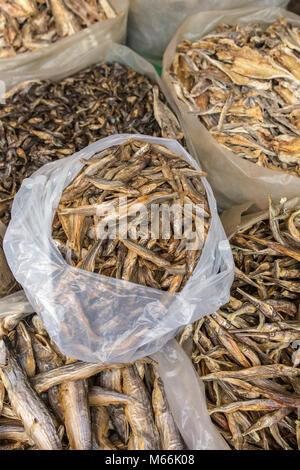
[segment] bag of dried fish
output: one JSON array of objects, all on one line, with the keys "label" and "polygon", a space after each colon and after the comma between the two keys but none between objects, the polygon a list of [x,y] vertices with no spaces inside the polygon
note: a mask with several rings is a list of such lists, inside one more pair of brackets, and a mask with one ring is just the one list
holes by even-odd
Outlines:
[{"label": "bag of dried fish", "polygon": [[300,367],[300,306],[299,301],[300,281],[300,197],[288,201],[284,199],[277,206],[269,196],[269,210],[249,215],[243,215],[250,208],[246,205],[232,208],[222,214],[222,219],[230,240],[235,262],[235,280],[232,286],[230,302],[215,313],[195,323],[190,333],[194,346],[191,358],[205,386],[209,413],[218,429],[232,449],[249,450],[283,450],[300,449]]},{"label": "bag of dried fish", "polygon": [[137,133],[161,137],[170,137],[184,143],[182,130],[171,108],[171,104],[160,79],[152,66],[127,47],[108,41],[89,50],[79,61],[74,63],[73,53],[70,53],[71,62],[61,54],[57,60],[61,65],[60,70],[43,69],[28,75],[9,75],[9,83],[30,79],[6,93],[6,104],[0,108],[0,220],[7,224],[10,219],[10,211],[13,199],[23,180],[43,165],[51,161],[69,156],[101,138],[117,133]]},{"label": "bag of dried fish", "polygon": [[104,40],[110,39],[118,43],[124,43],[126,39],[127,27],[127,20],[129,0],[87,0],[83,2],[79,0],[14,0],[14,2],[3,0],[0,3],[0,79],[8,73],[13,74],[26,73],[33,70],[37,71],[45,66],[55,69],[60,68],[59,55],[64,54],[69,61],[70,48],[75,51],[70,53],[74,62],[80,61],[81,51],[87,52],[92,47],[101,46]]},{"label": "bag of dried fish", "polygon": [[[25,181],[15,199],[12,211],[12,219],[5,235],[4,250],[9,264],[15,277],[25,289],[31,303],[40,315],[51,337],[58,345],[62,351],[70,356],[94,362],[105,361],[127,361],[148,355],[158,350],[186,324],[205,313],[210,313],[226,302],[233,275],[232,254],[217,213],[216,205],[210,186],[204,178],[200,179],[196,191],[195,170],[190,170],[190,165],[199,172],[198,165],[179,143],[173,140],[126,134],[112,136],[99,141],[70,157],[46,165]],[[81,250],[79,264],[74,265],[67,245],[65,250],[62,242],[51,239],[51,229],[55,211],[65,199],[67,207],[80,196],[92,179],[98,186],[99,203],[109,194],[114,195],[117,186],[118,193],[117,221],[127,222],[127,212],[136,210],[139,205],[134,203],[137,194],[142,194],[138,202],[148,207],[153,203],[168,202],[178,183],[183,185],[179,201],[190,201],[190,220],[196,218],[200,231],[195,233],[189,224],[179,247],[176,239],[169,249],[174,255],[170,257],[165,252],[170,241],[170,234],[166,239],[158,240],[161,245],[154,246],[155,239],[145,247],[128,239],[106,241],[105,224],[97,222],[97,213],[102,222],[108,222],[114,212],[109,197],[101,206],[108,209],[108,219],[100,217],[95,187],[78,214],[71,218],[80,230],[81,235],[77,232],[73,247]],[[156,160],[156,168],[146,168],[149,162],[151,145],[170,160],[180,154],[182,170],[171,172],[171,166]],[[138,270],[141,279],[147,278],[147,286],[128,281],[137,254],[141,258]],[[83,168],[83,162],[86,167],[83,180],[77,188],[63,192]],[[184,243],[190,232],[191,240],[199,241],[202,252],[194,272],[198,252]],[[105,241],[105,252],[108,257],[107,264],[100,267],[97,257],[101,243]],[[86,234],[95,238],[90,251],[80,244]],[[106,178],[98,176],[93,180],[93,173],[110,161],[111,168],[104,170]],[[128,164],[127,159],[132,150],[131,144],[122,146],[130,138],[139,143]],[[95,216],[97,231],[82,221],[88,222],[86,216]],[[181,293],[175,293],[180,283],[192,274]],[[170,180],[174,187],[163,191],[164,179]],[[135,178],[135,187],[127,185],[127,180]],[[83,270],[94,266],[99,271],[94,273]],[[117,256],[109,257],[112,252],[115,256],[116,243],[119,247]],[[143,230],[142,219],[134,219]],[[65,252],[66,262],[60,253],[59,247]],[[159,282],[164,284],[168,291],[161,290]],[[127,229],[134,232],[137,228],[134,224]],[[170,215],[173,225],[179,219]],[[119,153],[116,161],[112,149]],[[129,204],[122,205],[127,196]],[[112,271],[116,273],[115,278],[109,276]],[[138,190],[143,185],[143,194]],[[197,203],[197,213],[193,208]]]},{"label": "bag of dried fish", "polygon": [[203,13],[188,18],[178,31],[166,51],[163,76],[167,87],[180,109],[180,113],[199,160],[206,171],[220,207],[225,208],[253,200],[259,208],[264,208],[269,193],[273,194],[274,200],[279,201],[281,197],[293,198],[299,194],[300,180],[300,136],[299,125],[300,87],[299,44],[300,20],[298,16],[278,8],[254,8]]},{"label": "bag of dried fish", "polygon": [[163,54],[169,42],[184,19],[199,12],[205,12],[209,10],[222,10],[254,5],[259,6],[270,5],[284,7],[288,4],[288,0],[186,0],[170,0],[166,1],[156,0],[130,0],[130,4],[128,22],[128,44],[131,48],[145,57],[151,62],[156,65],[161,66]]},{"label": "bag of dried fish", "polygon": [[[21,291],[0,300],[0,450],[19,448],[30,450],[35,447],[42,450],[60,448],[74,450],[141,450],[226,449],[227,445],[213,426],[205,405],[204,393],[190,360],[175,340],[170,341],[162,350],[151,358],[144,358],[131,364],[98,364],[86,363],[64,356],[50,338],[40,318],[35,314],[24,293]],[[35,419],[39,425],[32,425]]]}]

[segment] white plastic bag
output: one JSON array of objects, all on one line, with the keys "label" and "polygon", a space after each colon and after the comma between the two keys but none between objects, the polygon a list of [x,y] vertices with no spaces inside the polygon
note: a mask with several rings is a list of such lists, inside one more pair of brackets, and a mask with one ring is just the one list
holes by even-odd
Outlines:
[{"label": "white plastic bag", "polygon": [[191,114],[183,103],[179,100],[169,77],[168,72],[174,58],[177,45],[185,39],[194,41],[216,29],[218,25],[223,23],[233,25],[237,23],[246,24],[270,24],[282,15],[293,24],[300,26],[300,17],[283,9],[274,7],[268,7],[262,8],[253,7],[222,11],[211,11],[188,17],[177,31],[164,54],[163,67],[163,80],[169,93],[179,109],[181,122],[189,138],[187,142],[189,148],[193,155],[197,156],[201,166],[208,174],[208,180],[211,185],[218,203],[219,208],[227,209],[232,206],[252,202],[256,203],[256,210],[268,207],[268,195],[272,193],[275,203],[283,197],[290,199],[299,195],[300,187],[300,178],[286,173],[259,166],[241,157],[219,144],[200,121],[198,117]]},{"label": "white plastic bag", "polygon": [[64,354],[89,362],[128,362],[156,352],[185,325],[215,311],[229,300],[230,287],[233,280],[233,261],[230,246],[217,213],[216,203],[209,184],[203,179],[207,194],[212,217],[205,245],[200,259],[193,274],[181,293],[174,294],[132,283],[88,272],[71,266],[66,263],[51,238],[52,225],[55,209],[58,205],[63,190],[73,179],[83,166],[79,159],[86,159],[106,148],[120,144],[130,137],[143,141],[162,144],[177,153],[183,154],[185,159],[197,168],[197,164],[177,141],[130,134],[109,136],[94,143],[70,157],[46,165],[24,181],[14,200],[11,220],[4,239],[4,250],[13,274],[23,287],[28,298],[36,311],[40,316],[50,336]]},{"label": "white plastic bag", "polygon": [[288,5],[288,0],[188,0],[130,0],[130,5],[128,25],[128,44],[132,49],[146,57],[148,60],[156,65],[161,65],[162,56],[168,44],[176,30],[187,17],[198,12],[204,12],[210,10],[222,10],[257,5],[268,5],[284,7]]},{"label": "white plastic bag", "polygon": [[98,47],[100,48],[105,41],[111,40],[117,43],[125,43],[127,31],[127,21],[129,4],[129,0],[110,0],[113,7],[118,15],[117,17],[98,22],[87,28],[70,36],[63,38],[52,44],[36,51],[23,53],[11,58],[0,59],[0,80],[4,81],[7,90],[21,81],[27,80],[21,76],[31,74],[31,78],[39,78],[39,74],[47,73],[51,74],[61,72],[70,61],[77,62],[84,62],[84,58],[92,50]]},{"label": "white plastic bag", "polygon": [[223,438],[214,426],[208,413],[206,403],[204,387],[203,383],[199,380],[190,360],[183,350],[175,340],[171,340],[157,353],[152,356],[159,364],[159,372],[163,381],[169,406],[178,428],[186,444],[190,450],[229,450],[229,447]]}]

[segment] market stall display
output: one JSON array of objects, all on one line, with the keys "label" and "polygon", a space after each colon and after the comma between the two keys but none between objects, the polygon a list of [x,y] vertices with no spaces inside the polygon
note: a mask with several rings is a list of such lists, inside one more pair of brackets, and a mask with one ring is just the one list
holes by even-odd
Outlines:
[{"label": "market stall display", "polygon": [[279,0],[152,0],[1,0],[0,5],[0,450],[103,450],[119,463],[130,451],[147,450],[163,464],[195,463],[193,450],[300,450],[300,20],[297,1]]},{"label": "market stall display", "polygon": [[[201,177],[201,184],[194,175],[201,175],[198,164],[176,140],[133,134],[118,134],[100,140],[71,156],[45,165],[24,181],[14,200],[11,220],[4,239],[4,249],[8,263],[15,277],[25,290],[30,302],[39,314],[50,336],[65,354],[90,362],[127,362],[141,358],[160,350],[182,327],[205,314],[212,313],[229,300],[229,291],[233,278],[233,262],[230,247],[219,218],[213,193],[205,178]],[[156,205],[161,198],[166,206],[171,194],[182,212],[181,197],[188,198],[186,231],[192,230],[196,221],[196,233],[179,235],[180,247],[176,238],[171,249],[178,249],[178,261],[172,253],[166,253],[170,236],[165,239],[159,233],[153,237],[150,230],[149,246],[144,246],[131,236],[132,215],[136,217],[135,224],[143,226],[139,217],[149,214],[155,221]],[[133,171],[138,171],[147,178],[147,166],[155,152],[175,161],[180,157],[186,175],[173,173],[167,177],[169,181],[184,181],[190,192],[184,194],[183,189],[172,189],[157,191],[142,196],[136,205],[137,189],[130,187],[127,181]],[[94,179],[106,190],[90,186],[90,196],[79,210],[82,214],[76,214],[77,207],[64,208],[60,202],[62,196],[68,207],[77,194],[80,203],[81,192],[90,181],[81,181],[80,171],[86,165],[86,174],[102,167],[105,173],[109,159],[112,163],[104,177]],[[145,275],[152,287],[123,279],[119,275],[130,276],[130,268],[138,265],[134,263],[135,253],[140,267],[139,274],[141,281]],[[118,223],[121,219],[128,223],[126,231],[118,230],[107,244],[106,222]],[[51,237],[54,217],[57,209],[63,223],[63,231],[56,224],[62,238],[57,241]],[[120,197],[108,196],[108,187],[113,187],[114,177],[119,177]],[[59,245],[63,246],[63,232],[70,237],[65,246],[65,260],[59,250]],[[200,242],[194,251],[185,243],[199,237]],[[114,151],[123,151],[123,169],[118,166],[121,154],[114,160]],[[170,292],[157,288],[163,280]],[[127,146],[128,138],[137,141],[139,145]],[[87,220],[94,222],[86,236]],[[101,245],[108,264],[99,255]],[[188,278],[181,292],[174,291]],[[133,163],[126,161],[128,154],[133,154]],[[203,202],[197,204],[194,199],[197,194]],[[133,196],[123,201],[124,193]],[[68,187],[73,180],[74,184],[68,194]],[[108,214],[102,213],[104,207],[108,207]],[[174,223],[170,214],[171,226],[173,232]],[[161,175],[156,173],[150,167],[150,174]],[[124,270],[125,256],[128,269]],[[147,233],[141,237],[147,242]],[[112,264],[116,260],[117,272]],[[158,159],[156,163],[158,167],[162,165]],[[88,272],[84,267],[90,268],[93,272]],[[110,276],[113,272],[117,274],[115,278]],[[164,165],[165,176],[168,168]]]}]

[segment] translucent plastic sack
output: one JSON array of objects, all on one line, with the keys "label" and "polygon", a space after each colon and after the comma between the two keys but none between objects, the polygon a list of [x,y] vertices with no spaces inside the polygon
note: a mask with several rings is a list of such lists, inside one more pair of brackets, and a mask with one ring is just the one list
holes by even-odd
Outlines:
[{"label": "translucent plastic sack", "polygon": [[261,167],[242,158],[221,146],[211,135],[204,125],[199,121],[198,117],[191,114],[178,98],[167,73],[173,60],[177,44],[186,39],[193,41],[215,29],[219,24],[223,23],[232,25],[236,23],[247,24],[251,23],[262,24],[270,24],[282,15],[296,25],[300,26],[300,17],[277,7],[259,8],[254,7],[241,9],[215,12],[212,11],[195,15],[188,18],[178,30],[169,45],[164,55],[163,72],[163,80],[168,90],[180,111],[180,116],[189,138],[188,144],[192,143],[190,150],[192,154],[197,156],[202,168],[208,173],[208,180],[211,185],[220,208],[226,209],[234,205],[245,203],[250,201],[256,203],[258,209],[267,208],[268,201],[267,196],[272,193],[275,203],[282,197],[292,198],[300,194],[300,178],[281,172]]},{"label": "translucent plastic sack", "polygon": [[[233,280],[233,260],[229,244],[217,213],[216,203],[211,188],[204,178],[203,183],[206,189],[212,217],[210,227],[202,254],[194,272],[181,293],[175,294],[88,272],[68,265],[53,242],[51,236],[53,216],[63,190],[78,173],[83,166],[79,159],[86,159],[106,148],[120,144],[130,137],[145,141],[164,145],[174,152],[183,154],[185,159],[197,168],[197,164],[177,141],[138,135],[126,134],[112,136],[96,142],[70,157],[46,165],[24,181],[14,200],[11,220],[4,239],[4,251],[15,278],[19,281],[36,312],[40,315],[49,334],[65,355],[90,362],[125,362],[134,360],[158,351],[185,325],[215,311],[229,300],[230,287]],[[112,310],[109,305],[112,300],[118,307]]]},{"label": "translucent plastic sack", "polygon": [[118,15],[116,18],[109,19],[96,23],[89,27],[73,35],[63,38],[49,46],[36,51],[23,53],[11,58],[0,59],[0,80],[4,81],[7,90],[18,83],[27,79],[34,79],[53,74],[60,74],[73,63],[85,63],[85,56],[89,55],[90,51],[102,46],[104,41],[111,40],[117,43],[125,43],[127,31],[127,21],[129,4],[129,0],[110,0],[111,4]]},{"label": "translucent plastic sack", "polygon": [[288,0],[188,0],[130,0],[129,18],[128,25],[128,34],[127,38],[128,44],[132,49],[146,57],[152,63],[160,66],[163,54],[169,42],[182,22],[189,16],[199,12],[204,12],[210,10],[218,10],[231,9],[248,6],[259,5],[263,6],[268,5],[284,7],[288,4]]},{"label": "translucent plastic sack", "polygon": [[206,405],[204,386],[197,375],[190,360],[176,341],[177,340],[171,340],[157,353],[152,356],[159,364],[159,372],[164,384],[166,394],[171,411],[175,421],[185,442],[190,450],[229,450],[229,447],[223,438],[214,426],[208,413]]}]

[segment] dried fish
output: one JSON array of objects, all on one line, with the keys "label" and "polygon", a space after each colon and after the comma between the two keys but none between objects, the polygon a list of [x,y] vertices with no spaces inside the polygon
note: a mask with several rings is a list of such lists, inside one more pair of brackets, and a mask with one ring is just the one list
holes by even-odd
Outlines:
[{"label": "dried fish", "polygon": [[[67,450],[126,450],[134,448],[161,449],[183,449],[183,441],[170,412],[162,380],[159,375],[156,362],[147,357],[130,364],[88,364],[64,356],[50,339],[42,323],[34,313],[9,333],[10,339],[5,335],[0,343],[0,450],[62,449]],[[29,344],[31,344],[37,369],[27,366],[32,362],[25,359],[31,355]],[[17,352],[23,366],[18,362]],[[20,333],[22,340],[17,339]]]},{"label": "dried fish", "polygon": [[298,39],[300,29],[281,17],[272,24],[268,25],[251,24],[247,25],[237,24],[233,25],[221,24],[215,30],[193,42],[187,39],[178,44],[174,59],[169,71],[169,79],[179,100],[187,111],[196,115],[220,145],[241,157],[260,166],[300,176],[300,124],[299,103],[300,67]]},{"label": "dried fish", "polygon": [[[0,108],[0,220],[7,224],[10,219],[10,209],[15,195],[24,179],[46,163],[69,156],[101,138],[118,133],[137,133],[155,136],[175,137],[184,142],[177,119],[169,107],[161,90],[155,85],[155,98],[160,104],[160,112],[154,111],[154,91],[152,82],[145,76],[123,65],[115,63],[97,65],[59,81],[48,80],[25,82],[6,94],[6,104]],[[90,159],[85,174],[86,178],[69,193],[64,193],[65,202],[81,196],[92,183],[99,189],[116,190],[128,196],[139,194],[139,189],[132,187],[129,193],[126,181],[126,174],[139,176],[147,159],[142,159],[143,153],[147,153],[147,146],[143,150],[137,148],[132,162],[137,161],[130,168],[125,164],[122,172],[117,175],[101,174],[101,168],[116,160],[115,155],[101,155],[105,158]],[[76,238],[72,241],[75,245],[83,234],[77,231]],[[126,163],[126,147],[120,160]],[[74,219],[73,224],[80,224],[80,217]],[[171,152],[165,149],[165,155],[172,157]],[[138,165],[141,157],[142,164]]]},{"label": "dried fish", "polygon": [[[165,147],[130,139],[121,145],[112,147],[103,155],[104,164],[94,156],[91,161],[82,160],[83,166],[81,171],[63,192],[53,224],[53,238],[66,261],[79,268],[116,278],[145,285],[154,288],[177,292],[182,289],[193,272],[199,259],[205,242],[210,221],[210,212],[202,179],[203,172],[191,168],[191,165]],[[162,181],[157,184],[153,176],[158,169],[162,174]],[[182,195],[184,204],[188,202],[189,218],[181,205]],[[170,250],[170,245],[175,242],[180,250]],[[136,184],[142,173],[142,187]],[[179,193],[175,176],[182,188]],[[189,248],[189,242],[196,244]]]},{"label": "dried fish", "polygon": [[28,379],[19,364],[8,337],[3,336],[1,347],[4,350],[7,363],[1,366],[0,371],[0,377],[8,394],[9,399],[13,409],[16,414],[21,420],[24,426],[26,433],[40,449],[49,450],[60,450],[62,447],[53,419],[43,402],[32,388],[29,383]]},{"label": "dried fish", "polygon": [[83,2],[79,0],[51,0],[47,1],[41,0],[37,1],[33,0],[2,0],[0,4],[0,57],[2,58],[14,56],[21,53],[38,50],[58,41],[60,38],[69,36],[98,22],[111,18],[117,17],[117,13],[108,0],[89,0]]},{"label": "dried fish", "polygon": [[[193,350],[191,354],[195,367],[205,386],[209,414],[223,436],[231,447],[245,450],[255,448],[275,450],[279,448],[290,449],[299,449],[299,426],[295,425],[299,418],[300,392],[300,370],[297,366],[297,348],[300,337],[299,295],[295,288],[299,285],[300,251],[298,242],[299,230],[299,207],[284,200],[276,207],[269,197],[269,211],[258,217],[249,218],[250,222],[230,239],[236,267],[235,278],[231,291],[231,301],[214,314],[199,321],[192,325]],[[260,250],[263,245],[272,247],[272,251]],[[288,271],[291,277],[284,283]]]},{"label": "dried fish", "polygon": [[159,432],[161,440],[163,450],[181,450],[185,448],[184,443],[181,437],[173,418],[168,405],[166,398],[164,387],[161,379],[155,370],[155,377],[152,395],[152,401],[155,419],[155,423]]}]

